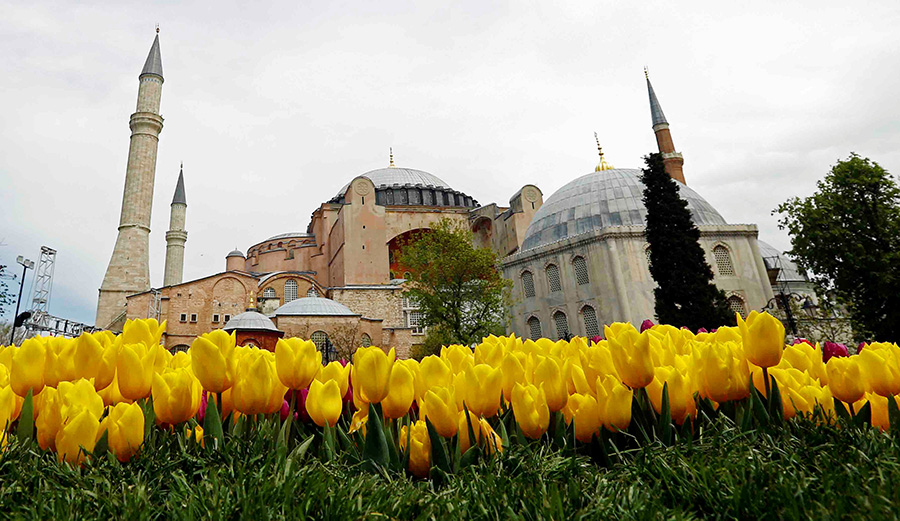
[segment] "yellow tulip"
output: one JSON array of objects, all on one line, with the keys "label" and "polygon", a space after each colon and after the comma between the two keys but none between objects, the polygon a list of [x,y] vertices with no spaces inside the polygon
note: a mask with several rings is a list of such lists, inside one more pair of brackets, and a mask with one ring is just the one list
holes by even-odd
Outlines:
[{"label": "yellow tulip", "polygon": [[93,452],[98,436],[100,425],[99,419],[89,409],[84,408],[75,416],[66,421],[59,429],[56,439],[56,446],[59,462],[64,461],[74,465],[79,465],[86,459],[86,453]]},{"label": "yellow tulip", "polygon": [[565,411],[566,420],[570,423],[574,420],[575,438],[584,443],[589,443],[601,427],[600,408],[596,399],[591,394],[573,394],[568,397],[567,405]]},{"label": "yellow tulip", "polygon": [[608,376],[597,381],[597,397],[600,413],[600,421],[609,431],[626,430],[630,424],[632,407],[633,391],[612,376]]},{"label": "yellow tulip", "polygon": [[452,345],[441,347],[440,357],[446,361],[451,367],[453,373],[456,374],[464,370],[466,366],[474,364],[474,353],[469,347],[460,345]]},{"label": "yellow tulip", "polygon": [[497,341],[490,343],[486,341],[476,346],[474,350],[474,362],[477,364],[486,364],[492,367],[499,367],[506,355],[505,345]]},{"label": "yellow tulip", "polygon": [[18,402],[23,399],[15,394],[10,385],[0,387],[0,433],[4,432],[8,429],[9,425],[17,419],[20,413],[21,406]]},{"label": "yellow tulip", "polygon": [[387,355],[380,347],[373,346],[364,348],[359,348],[354,355],[354,361],[351,376],[354,388],[359,388],[361,398],[367,403],[379,403],[387,396],[389,389],[391,370],[396,357],[395,351],[392,347]]},{"label": "yellow tulip", "polygon": [[131,400],[140,400],[150,395],[157,351],[162,348],[158,345],[149,346],[143,343],[127,344],[122,345],[117,355],[116,371],[120,391],[123,396]]},{"label": "yellow tulip", "polygon": [[[427,477],[430,469],[430,460],[431,446],[426,423],[422,419],[412,424],[409,430],[405,425],[401,427],[399,435],[400,448],[404,451],[409,450],[409,471],[414,475],[421,478]],[[409,445],[407,445],[407,439],[409,439]]]},{"label": "yellow tulip", "polygon": [[[888,404],[888,399],[894,399],[900,408],[900,397],[897,396],[887,397],[871,392],[867,392],[864,396],[865,400],[870,404],[871,412],[871,424],[881,430],[886,431],[890,429],[890,422]],[[864,401],[856,404],[855,410],[859,410],[864,405]]]},{"label": "yellow tulip", "polygon": [[74,359],[74,371],[78,378],[93,379],[95,389],[99,391],[110,385],[115,375],[116,367],[117,349],[115,345],[111,344],[104,346],[100,343],[99,337],[92,334],[84,333],[74,341],[75,346]]},{"label": "yellow tulip", "polygon": [[517,423],[526,437],[533,439],[540,438],[546,431],[549,426],[549,410],[544,390],[531,384],[525,385],[518,383],[512,390],[512,406]]},{"label": "yellow tulip", "polygon": [[75,353],[75,343],[70,339],[59,337],[46,337],[45,342],[46,356],[44,370],[44,382],[45,386],[56,387],[59,382],[64,381],[70,381],[76,378],[74,363]]},{"label": "yellow tulip", "polygon": [[191,364],[191,358],[186,351],[179,351],[167,360],[166,365],[166,369],[177,369],[184,368],[192,371]]},{"label": "yellow tulip", "polygon": [[310,386],[306,401],[306,409],[311,419],[320,427],[324,427],[326,423],[330,426],[334,426],[340,417],[343,406],[342,396],[338,384],[334,380],[330,380],[324,384],[314,379]]},{"label": "yellow tulip", "polygon": [[828,385],[831,392],[834,397],[846,403],[852,404],[860,399],[864,395],[865,389],[865,383],[861,367],[859,355],[847,357],[832,357],[826,364],[826,370],[828,378]]},{"label": "yellow tulip", "polygon": [[465,404],[468,409],[476,418],[480,417],[489,418],[494,416],[499,409],[502,391],[502,371],[487,364],[479,364],[467,367],[464,371],[461,381],[465,387]]},{"label": "yellow tulip", "polygon": [[900,365],[894,351],[886,349],[873,349],[869,346],[858,354],[857,358],[869,389],[876,394],[883,396],[894,396],[900,394]]},{"label": "yellow tulip", "polygon": [[98,393],[103,400],[105,405],[109,406],[124,402],[125,403],[131,403],[134,401],[122,396],[119,387],[117,374],[113,379],[112,383]]},{"label": "yellow tulip", "polygon": [[171,425],[175,425],[186,421],[195,416],[200,408],[202,396],[202,388],[198,380],[185,368],[181,368],[153,374],[152,392],[153,406],[157,421]]},{"label": "yellow tulip", "polygon": [[365,437],[366,431],[366,424],[368,420],[368,415],[369,409],[367,405],[366,407],[357,410],[353,415],[350,422],[350,428],[348,429],[348,433],[354,433],[360,430]]},{"label": "yellow tulip", "polygon": [[458,409],[453,389],[452,387],[436,387],[429,390],[423,398],[420,404],[421,417],[430,421],[434,426],[437,433],[443,437],[449,438],[455,435],[458,430]]},{"label": "yellow tulip", "polygon": [[277,375],[275,357],[271,352],[255,348],[243,347],[236,350],[246,350],[245,354],[237,354],[236,375],[232,391],[233,407],[242,414],[253,415],[262,413],[269,414],[280,411],[287,389]]},{"label": "yellow tulip", "polygon": [[85,409],[89,410],[93,416],[100,418],[103,412],[104,406],[103,400],[88,380],[81,379],[75,382],[61,382],[57,388],[61,403],[61,413],[64,421],[71,419]]},{"label": "yellow tulip", "polygon": [[10,384],[13,390],[17,395],[25,397],[29,390],[33,390],[33,395],[39,393],[44,388],[44,373],[46,361],[46,348],[41,337],[34,337],[24,341],[20,347],[16,349],[12,356],[10,375]]},{"label": "yellow tulip", "polygon": [[450,365],[442,359],[434,355],[430,355],[423,358],[419,365],[419,378],[416,384],[416,398],[420,400],[431,387],[446,387],[452,384],[452,380],[453,374]]},{"label": "yellow tulip", "polygon": [[[37,439],[40,446],[43,450],[56,450],[56,437],[63,421],[62,410],[62,400],[56,388],[48,387],[41,392],[41,403],[35,423]],[[0,405],[3,402],[3,393],[0,389]],[[0,415],[4,414],[0,411]],[[0,408],[2,411],[2,404]]]},{"label": "yellow tulip", "polygon": [[760,314],[754,310],[750,312],[746,321],[736,312],[736,317],[743,344],[743,349],[748,360],[755,365],[764,368],[776,366],[781,361],[785,345],[785,336],[783,324],[767,312]]},{"label": "yellow tulip", "polygon": [[286,339],[279,339],[276,345],[275,352],[276,367],[279,378],[284,385],[291,389],[298,390],[307,388],[322,368],[321,360],[323,355],[317,349],[315,343],[309,340],[304,340],[297,338],[290,338]]},{"label": "yellow tulip", "polygon": [[122,339],[124,344],[133,344],[142,343],[149,347],[159,345],[161,337],[166,328],[166,320],[160,325],[156,319],[147,319],[127,320],[123,327]]},{"label": "yellow tulip", "polygon": [[581,366],[584,372],[587,382],[595,382],[598,377],[604,377],[608,375],[612,375],[619,379],[609,347],[608,341],[604,340],[594,344],[581,354],[582,361]]},{"label": "yellow tulip", "polygon": [[136,403],[132,404],[120,403],[109,409],[109,415],[100,423],[100,436],[106,430],[109,448],[120,462],[127,462],[138,452],[143,442],[145,422],[144,415],[140,405]]},{"label": "yellow tulip", "polygon": [[501,363],[502,383],[502,391],[504,399],[508,402],[512,400],[512,391],[516,383],[526,381],[525,374],[525,367],[527,364],[527,358],[524,352],[509,352]]},{"label": "yellow tulip", "polygon": [[[352,368],[349,364],[343,365],[337,361],[332,361],[320,370],[315,379],[323,383],[332,380],[336,382],[340,389],[342,398],[347,394],[349,387],[350,372]],[[276,356],[276,366],[277,364],[277,354]]]},{"label": "yellow tulip", "polygon": [[535,366],[533,377],[533,384],[543,389],[550,412],[556,412],[561,410],[566,404],[568,397],[568,391],[563,371],[560,367],[560,365],[554,358],[547,356]]},{"label": "yellow tulip", "polygon": [[697,413],[696,404],[693,397],[693,389],[690,381],[690,377],[674,368],[675,367],[656,367],[654,380],[646,388],[652,405],[658,414],[662,414],[662,401],[663,387],[667,385],[671,418],[681,426],[688,417],[695,418]]},{"label": "yellow tulip", "polygon": [[587,377],[581,365],[569,362],[565,364],[567,391],[569,395],[576,394],[593,394],[594,392],[590,382],[588,382]]},{"label": "yellow tulip", "polygon": [[490,425],[487,420],[483,418],[477,420],[471,413],[468,420],[464,411],[460,412],[458,429],[459,435],[460,452],[464,454],[473,444],[470,440],[469,435],[469,420],[472,424],[472,430],[475,437],[474,444],[478,444],[483,440],[486,440],[485,447],[487,453],[502,452],[502,441]]},{"label": "yellow tulip", "polygon": [[186,437],[190,440],[193,439],[194,442],[201,445],[201,447],[205,448],[204,432],[202,427],[198,425],[192,429],[186,425],[185,428]]},{"label": "yellow tulip", "polygon": [[216,330],[199,336],[193,341],[188,353],[191,357],[191,365],[193,373],[199,380],[204,389],[213,393],[221,393],[232,387],[234,380],[234,367],[235,333],[229,334],[221,330]]},{"label": "yellow tulip", "polygon": [[695,354],[694,363],[698,379],[698,388],[702,397],[711,399],[716,402],[723,402],[742,399],[749,395],[749,385],[750,379],[749,366],[739,345],[733,341],[722,343],[709,343],[701,346]]},{"label": "yellow tulip", "polygon": [[415,397],[414,377],[411,371],[403,364],[398,362],[394,364],[391,370],[391,374],[388,394],[381,403],[384,417],[388,419],[395,419],[400,418],[407,414]]},{"label": "yellow tulip", "polygon": [[653,379],[654,373],[650,351],[651,334],[649,330],[639,333],[631,324],[627,324],[628,327],[621,327],[617,335],[609,326],[604,326],[604,332],[607,338],[611,355],[617,372],[624,383],[633,389],[646,387]]}]

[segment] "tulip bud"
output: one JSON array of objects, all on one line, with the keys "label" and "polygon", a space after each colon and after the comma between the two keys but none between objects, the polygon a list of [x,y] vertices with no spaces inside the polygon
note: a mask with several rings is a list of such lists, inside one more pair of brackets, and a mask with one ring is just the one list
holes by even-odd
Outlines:
[{"label": "tulip bud", "polygon": [[80,465],[85,459],[88,453],[93,452],[97,440],[100,427],[99,419],[89,409],[84,408],[76,415],[64,423],[59,430],[56,439],[56,445],[59,462],[65,461],[74,465]]},{"label": "tulip bud", "polygon": [[407,414],[415,397],[414,377],[407,367],[403,364],[398,362],[392,366],[388,394],[381,403],[385,419],[397,419]]},{"label": "tulip bud", "polygon": [[495,368],[487,364],[479,364],[465,368],[462,380],[465,389],[465,404],[468,409],[476,418],[480,417],[489,418],[494,416],[499,408],[502,391],[502,373],[499,368]]},{"label": "tulip bud", "polygon": [[235,333],[229,334],[221,330],[216,330],[204,334],[194,340],[188,353],[191,357],[191,365],[193,373],[198,379],[205,390],[214,393],[221,393],[231,388],[234,380],[234,367]]},{"label": "tulip bud", "polygon": [[351,372],[354,388],[358,388],[361,398],[367,403],[379,403],[388,395],[391,372],[396,356],[395,351],[392,347],[387,355],[380,347],[372,346],[364,348],[359,348],[354,355],[354,362]]},{"label": "tulip bud", "polygon": [[105,430],[108,434],[108,446],[120,462],[127,462],[138,452],[143,442],[145,421],[143,412],[139,404],[135,403],[131,404],[120,403],[109,409],[109,414],[100,425],[100,436]]},{"label": "tulip bud", "polygon": [[434,426],[438,434],[443,437],[449,438],[455,435],[458,430],[458,410],[453,388],[451,387],[436,387],[429,390],[423,398],[420,405],[421,415],[423,419],[428,419]]},{"label": "tulip bud", "polygon": [[154,372],[152,386],[153,406],[156,418],[159,422],[174,425],[184,422],[195,416],[199,410],[202,396],[202,388],[199,381],[185,368],[174,370],[170,370],[160,374]]},{"label": "tulip bud", "polygon": [[742,339],[744,352],[748,360],[755,365],[764,368],[776,366],[781,361],[785,345],[785,336],[783,324],[767,312],[760,314],[754,310],[748,315],[746,322],[737,312],[736,317]]},{"label": "tulip bud", "polygon": [[255,348],[244,347],[236,349],[244,352],[236,353],[235,381],[232,390],[232,398],[235,410],[247,415],[270,414],[279,411],[285,394],[287,390],[277,375],[275,357],[273,353]]},{"label": "tulip bud", "polygon": [[512,407],[517,423],[526,437],[533,439],[540,438],[546,431],[549,426],[549,410],[544,390],[530,384],[526,385],[516,384],[512,394]]},{"label": "tulip bud", "polygon": [[163,349],[158,345],[149,345],[142,343],[126,344],[122,345],[117,355],[117,373],[119,389],[123,396],[134,401],[140,400],[150,395],[157,351]]},{"label": "tulip bud", "polygon": [[311,419],[320,427],[324,427],[326,423],[330,426],[334,426],[340,417],[343,406],[343,402],[339,386],[335,381],[331,380],[324,384],[314,379],[310,386],[308,395],[306,399],[306,409]]},{"label": "tulip bud", "polygon": [[44,388],[44,374],[47,355],[43,339],[39,337],[26,339],[13,353],[11,362],[10,379],[10,384],[13,390],[17,395],[25,397],[30,389],[35,396]]},{"label": "tulip bud", "polygon": [[[429,472],[430,466],[431,445],[426,423],[422,419],[411,425],[410,430],[406,425],[402,426],[399,435],[400,448],[403,452],[409,450],[409,471],[414,475],[421,478],[427,477]],[[406,444],[409,439],[409,445]]]},{"label": "tulip bud", "polygon": [[312,341],[294,338],[279,339],[276,345],[275,352],[276,367],[278,372],[278,376],[282,383],[289,388],[297,390],[307,388],[322,368],[321,361],[322,355]]},{"label": "tulip bud", "polygon": [[605,334],[608,340],[610,352],[617,372],[624,383],[633,389],[646,387],[652,380],[654,373],[651,356],[651,350],[650,346],[652,330],[647,330],[639,334],[632,325],[628,324],[619,329],[618,335],[611,326],[605,326]]},{"label": "tulip bud", "polygon": [[846,403],[852,404],[860,399],[864,394],[865,389],[863,375],[860,362],[860,355],[848,357],[834,357],[830,359],[826,365],[826,370],[828,378],[828,385],[834,397]]}]

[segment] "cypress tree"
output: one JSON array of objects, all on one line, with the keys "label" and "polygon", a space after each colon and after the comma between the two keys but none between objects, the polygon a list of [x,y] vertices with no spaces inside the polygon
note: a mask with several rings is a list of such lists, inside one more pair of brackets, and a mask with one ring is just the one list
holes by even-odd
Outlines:
[{"label": "cypress tree", "polygon": [[650,272],[658,287],[654,289],[656,316],[661,323],[687,327],[695,331],[702,327],[709,329],[734,324],[734,315],[730,312],[724,293],[713,284],[713,272],[706,262],[703,250],[699,243],[700,233],[694,224],[686,201],[680,197],[678,183],[667,174],[661,154],[653,153],[644,157],[646,167],[641,178],[644,184],[643,201],[647,210],[645,236],[649,244]]}]

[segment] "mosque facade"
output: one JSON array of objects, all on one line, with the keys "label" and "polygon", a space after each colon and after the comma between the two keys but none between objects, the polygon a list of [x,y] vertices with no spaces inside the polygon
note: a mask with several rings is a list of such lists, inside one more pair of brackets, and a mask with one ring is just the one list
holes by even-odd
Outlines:
[{"label": "mosque facade", "polygon": [[[118,237],[98,302],[97,326],[117,331],[127,319],[154,317],[168,322],[164,343],[170,350],[186,349],[195,336],[217,328],[237,331],[245,343],[269,346],[278,335],[307,337],[338,356],[360,345],[393,346],[402,357],[425,338],[419,310],[403,295],[406,274],[399,262],[403,250],[420,233],[446,218],[470,226],[475,246],[492,248],[501,257],[504,276],[513,282],[514,303],[509,310],[510,331],[520,336],[560,338],[570,335],[597,335],[605,323],[653,318],[653,281],[648,272],[640,169],[613,169],[602,159],[596,170],[573,180],[545,199],[539,187],[527,184],[510,197],[508,205],[482,204],[429,172],[396,166],[391,153],[389,165],[357,175],[313,211],[305,231],[284,232],[227,254],[222,271],[190,282],[182,280],[188,206],[182,170],[179,174],[171,206],[163,286],[152,288],[144,268],[149,265],[145,239],[149,232],[157,143],[163,120],[159,113],[163,76],[158,34],[140,76],[138,110],[132,117],[132,140]],[[775,250],[759,241],[755,224],[728,224],[715,208],[685,184],[682,155],[675,151],[668,124],[648,79],[653,127],[668,173],[675,179],[701,233],[701,244],[732,309],[742,313],[762,308],[773,298],[773,263],[763,258]],[[131,217],[132,206],[142,211]],[[779,266],[789,261],[779,256]]]}]

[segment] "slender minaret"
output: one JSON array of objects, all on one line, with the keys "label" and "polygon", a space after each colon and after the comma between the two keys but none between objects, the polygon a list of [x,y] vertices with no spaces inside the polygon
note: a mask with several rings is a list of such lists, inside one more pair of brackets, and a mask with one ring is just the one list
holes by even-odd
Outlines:
[{"label": "slender minaret", "polygon": [[676,151],[669,129],[669,125],[649,79],[648,69],[644,69],[649,95],[653,129],[656,136],[659,151],[662,155],[666,171],[672,178],[686,185],[683,172],[683,165],[684,161],[681,153]]},{"label": "slender minaret", "polygon": [[186,201],[183,176],[183,163],[182,163],[175,191],[171,205],[169,229],[166,234],[166,240],[167,244],[164,280],[164,287],[182,283],[183,278],[184,251],[188,233],[185,229],[186,213],[187,205]]},{"label": "slender minaret", "polygon": [[157,33],[139,78],[139,88],[136,112],[130,118],[131,137],[117,240],[102,284],[100,288],[96,319],[96,327],[119,330],[124,319],[126,296],[150,289],[149,262],[149,235],[159,132],[163,126],[163,119],[159,113],[163,75],[157,27]]}]

